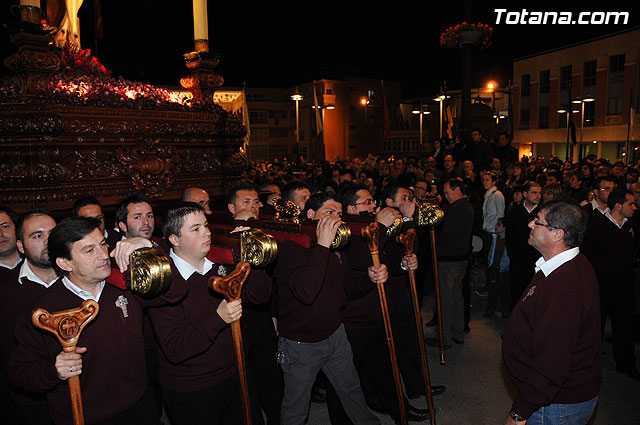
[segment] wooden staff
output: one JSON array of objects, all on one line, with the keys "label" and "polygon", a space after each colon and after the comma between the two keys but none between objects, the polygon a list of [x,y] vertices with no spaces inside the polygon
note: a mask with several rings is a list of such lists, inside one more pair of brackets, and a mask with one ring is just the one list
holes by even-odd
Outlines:
[{"label": "wooden staff", "polygon": [[[408,425],[400,375],[398,366],[394,341],[393,337],[384,284],[381,282],[377,282],[377,286],[384,323],[394,380],[400,417],[403,425]],[[377,222],[373,222],[361,229],[362,236],[369,248],[372,258],[374,267],[379,269],[380,263],[378,247],[379,235],[379,227]]]},{"label": "wooden staff", "polygon": [[[245,262],[239,262],[234,271],[225,276],[216,276],[209,279],[208,284],[213,290],[225,296],[227,301],[231,302],[239,299],[241,295],[242,287],[249,275],[250,271],[250,265]],[[236,320],[231,324],[239,382],[243,416],[245,425],[251,425],[251,414],[244,358],[243,346],[240,321]]]},{"label": "wooden staff", "polygon": [[[37,327],[52,333],[58,338],[64,352],[75,352],[80,334],[84,327],[97,316],[99,309],[98,303],[92,300],[85,300],[80,308],[51,313],[42,308],[35,309],[32,314],[32,323]],[[73,415],[73,420],[75,425],[84,425],[84,419],[79,376],[75,376],[68,378],[68,382]]]},{"label": "wooden staff", "polygon": [[[425,382],[428,406],[432,425],[436,425],[435,409],[434,405],[427,359],[424,338],[422,319],[419,306],[416,285],[415,271],[410,269],[408,271],[413,303],[414,314],[415,318],[419,343],[421,358],[423,378]],[[415,229],[409,229],[405,235],[399,235],[395,237],[397,241],[404,249],[406,256],[412,255],[413,251],[414,242],[416,235]]]},{"label": "wooden staff", "polygon": [[438,335],[440,354],[440,364],[445,365],[444,345],[442,323],[441,300],[438,269],[437,262],[436,246],[435,227],[431,225],[430,230],[431,249],[432,255],[433,269],[435,292]]}]

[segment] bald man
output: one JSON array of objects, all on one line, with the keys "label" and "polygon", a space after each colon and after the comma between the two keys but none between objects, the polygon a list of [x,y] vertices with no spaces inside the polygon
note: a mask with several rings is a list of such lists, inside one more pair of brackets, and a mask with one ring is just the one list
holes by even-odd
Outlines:
[{"label": "bald man", "polygon": [[190,187],[185,190],[182,196],[182,201],[193,202],[199,204],[205,209],[205,215],[210,215],[213,213],[210,209],[210,198],[208,193],[204,189],[194,187]]}]

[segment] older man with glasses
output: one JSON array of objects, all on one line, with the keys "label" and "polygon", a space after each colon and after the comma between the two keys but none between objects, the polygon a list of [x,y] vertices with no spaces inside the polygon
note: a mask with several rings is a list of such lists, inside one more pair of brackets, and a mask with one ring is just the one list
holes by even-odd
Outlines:
[{"label": "older man with glasses", "polygon": [[580,253],[579,248],[586,230],[587,218],[585,211],[571,201],[558,200],[544,204],[529,225],[529,244],[542,254],[535,267],[536,273],[513,310],[505,327],[502,351],[507,372],[517,391],[511,410],[504,421],[505,425],[532,423],[558,424],[565,423],[579,425],[588,423],[597,403],[602,363],[602,345],[600,331],[600,307],[596,274],[586,257]]}]

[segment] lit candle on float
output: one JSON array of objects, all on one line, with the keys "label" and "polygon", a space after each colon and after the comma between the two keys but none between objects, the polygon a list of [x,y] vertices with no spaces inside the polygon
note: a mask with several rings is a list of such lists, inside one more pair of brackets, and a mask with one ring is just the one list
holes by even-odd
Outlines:
[{"label": "lit candle on float", "polygon": [[207,0],[193,0],[194,28],[194,34],[195,50],[209,52],[208,39],[208,23],[207,4]]},{"label": "lit candle on float", "polygon": [[40,0],[20,0],[20,6],[27,7],[35,7],[40,8]]}]

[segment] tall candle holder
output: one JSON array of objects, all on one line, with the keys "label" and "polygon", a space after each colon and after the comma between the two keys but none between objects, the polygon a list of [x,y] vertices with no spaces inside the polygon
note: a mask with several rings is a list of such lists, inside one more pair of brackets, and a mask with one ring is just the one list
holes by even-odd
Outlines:
[{"label": "tall candle holder", "polygon": [[181,85],[192,93],[195,102],[202,102],[206,104],[213,104],[213,96],[215,92],[224,82],[224,78],[214,71],[219,62],[219,58],[216,54],[206,51],[195,51],[184,55],[186,67],[191,70],[191,74],[185,77],[180,80]]}]

